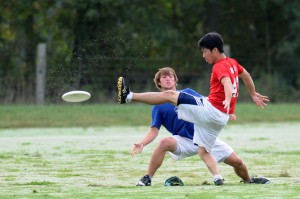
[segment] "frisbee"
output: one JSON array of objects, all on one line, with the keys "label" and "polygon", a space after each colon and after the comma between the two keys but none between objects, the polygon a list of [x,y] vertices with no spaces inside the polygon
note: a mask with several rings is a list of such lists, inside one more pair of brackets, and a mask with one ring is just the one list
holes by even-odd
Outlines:
[{"label": "frisbee", "polygon": [[82,102],[87,100],[90,99],[91,95],[89,92],[83,91],[72,91],[68,92],[64,94],[63,93],[62,99],[67,102]]}]

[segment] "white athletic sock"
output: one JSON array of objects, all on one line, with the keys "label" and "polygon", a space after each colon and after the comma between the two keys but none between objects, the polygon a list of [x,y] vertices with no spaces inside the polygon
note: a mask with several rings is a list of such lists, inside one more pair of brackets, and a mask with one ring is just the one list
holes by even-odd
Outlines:
[{"label": "white athletic sock", "polygon": [[131,91],[127,96],[125,102],[126,100],[126,104],[127,103],[131,102],[133,94]]},{"label": "white athletic sock", "polygon": [[219,179],[223,179],[221,175],[219,173],[218,175],[214,175],[213,178],[213,180],[214,182],[218,180]]}]

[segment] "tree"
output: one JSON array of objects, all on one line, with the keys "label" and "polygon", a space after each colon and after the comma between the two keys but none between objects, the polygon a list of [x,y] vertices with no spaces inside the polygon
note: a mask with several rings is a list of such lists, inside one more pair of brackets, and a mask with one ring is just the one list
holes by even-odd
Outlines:
[{"label": "tree", "polygon": [[291,0],[265,0],[257,1],[247,0],[243,1],[229,0],[225,1],[207,0],[191,0],[187,1],[157,0],[150,1],[138,0],[58,0],[52,1],[30,0],[23,1],[11,0],[0,0],[0,60],[0,101],[8,103],[20,102],[25,103],[34,103],[35,79],[35,55],[36,47],[39,42],[47,42],[48,62],[46,99],[51,103],[60,103],[63,92],[73,89],[82,89],[92,91],[94,101],[101,102],[114,101],[115,90],[114,83],[119,75],[125,75],[136,89],[143,90],[155,89],[151,80],[152,75],[159,67],[170,66],[175,68],[179,76],[181,84],[185,86],[191,86],[202,93],[206,94],[208,90],[209,72],[200,52],[197,48],[197,43],[201,36],[210,31],[218,31],[223,35],[225,42],[231,46],[231,53],[233,57],[238,59],[253,75],[259,87],[274,100],[298,99],[300,82],[298,78],[300,72],[298,55],[300,50],[298,33],[300,28],[299,11],[300,2]]}]

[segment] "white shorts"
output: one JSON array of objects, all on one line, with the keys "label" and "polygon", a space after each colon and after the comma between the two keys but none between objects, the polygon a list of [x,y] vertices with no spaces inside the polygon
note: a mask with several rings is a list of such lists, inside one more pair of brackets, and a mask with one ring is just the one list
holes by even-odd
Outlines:
[{"label": "white shorts", "polygon": [[178,100],[178,118],[189,122],[194,123],[194,140],[193,138],[194,143],[200,147],[204,147],[208,152],[210,152],[219,134],[228,122],[229,116],[228,114],[224,113],[212,106],[210,102],[204,97],[201,98],[190,95],[186,93],[180,93]]},{"label": "white shorts", "polygon": [[[169,152],[169,153],[173,160],[179,160],[188,157],[198,154],[198,146],[194,145],[193,140],[192,140],[178,135],[174,135],[173,137],[177,142],[177,150],[174,152]],[[212,147],[211,152],[212,156],[216,159],[218,163],[223,162],[226,158],[230,156],[230,155],[233,151],[233,149],[226,143],[217,138],[214,146]]]}]

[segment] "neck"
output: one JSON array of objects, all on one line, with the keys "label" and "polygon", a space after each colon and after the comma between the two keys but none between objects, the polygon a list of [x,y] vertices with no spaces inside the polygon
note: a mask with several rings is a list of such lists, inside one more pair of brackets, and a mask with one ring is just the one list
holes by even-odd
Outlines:
[{"label": "neck", "polygon": [[166,88],[162,88],[161,91],[165,91],[170,90],[176,91],[176,87],[170,89]]},{"label": "neck", "polygon": [[218,56],[217,57],[216,62],[217,62],[222,59],[226,58],[226,55],[223,53],[222,53]]}]

